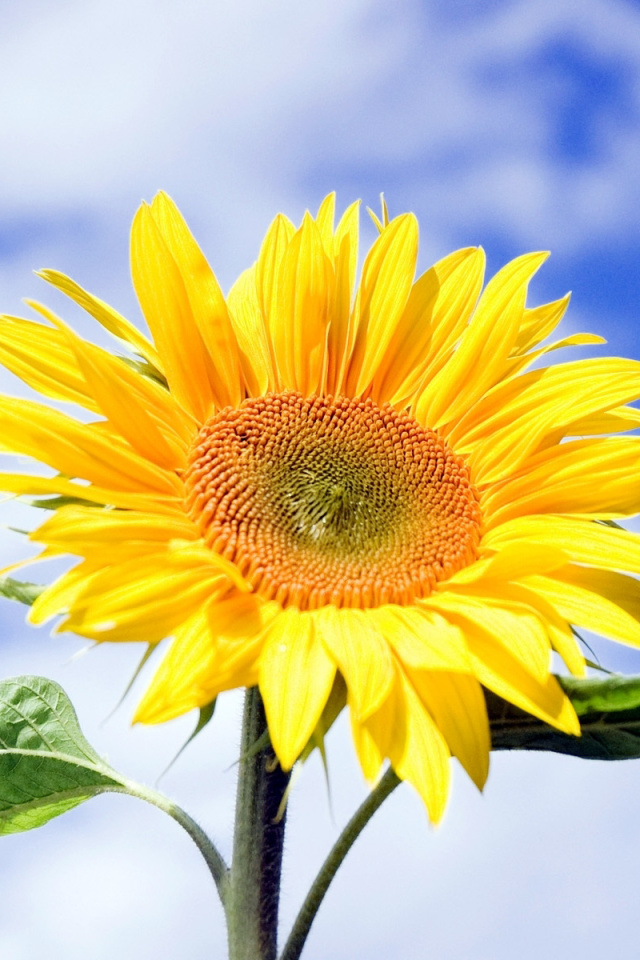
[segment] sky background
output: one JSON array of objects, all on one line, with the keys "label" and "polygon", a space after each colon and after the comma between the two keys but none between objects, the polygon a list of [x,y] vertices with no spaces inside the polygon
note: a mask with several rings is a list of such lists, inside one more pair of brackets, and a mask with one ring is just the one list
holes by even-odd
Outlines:
[{"label": "sky background", "polygon": [[[41,298],[101,343],[99,334],[31,273],[44,265],[64,271],[133,319],[140,319],[128,276],[128,229],[138,203],[164,188],[178,202],[226,289],[255,258],[265,228],[279,209],[296,220],[335,188],[341,210],[358,196],[375,209],[383,190],[393,215],[413,209],[421,223],[421,270],[459,245],[483,244],[491,272],[527,249],[550,249],[554,254],[531,285],[531,304],[574,292],[565,330],[600,332],[610,344],[595,351],[640,357],[640,3],[629,0],[395,0],[394,5],[376,0],[180,0],[0,0],[0,310],[25,315],[21,297]],[[482,797],[456,768],[450,807],[439,829],[429,827],[421,803],[408,786],[400,787],[366,829],[331,888],[308,941],[304,960],[512,960],[630,958],[637,957],[640,832],[640,763],[590,763],[552,755],[498,754]],[[206,960],[226,957],[222,917],[205,867],[188,837],[164,815],[127,797],[98,798],[33,833],[3,838],[0,865],[0,958],[10,960],[65,956],[66,960]],[[130,729],[130,715],[149,674],[113,719],[104,722],[137,663],[138,649],[109,646],[72,659],[83,641],[25,627],[23,606],[0,603],[2,674],[39,673],[55,678],[69,691],[90,741],[123,773],[152,784],[192,729],[193,717],[154,729]],[[331,807],[319,762],[308,763],[291,797],[284,875],[282,922],[287,930],[313,876],[339,830],[366,792],[343,721],[329,735]],[[160,783],[229,851],[241,699],[224,695],[215,719]],[[606,666],[640,673],[640,655],[602,642],[596,648]],[[0,561],[30,554],[20,536],[1,530]],[[27,511],[6,503],[0,521],[28,524]],[[17,380],[0,373],[0,389],[26,396]],[[374,230],[362,220],[365,243]]]}]

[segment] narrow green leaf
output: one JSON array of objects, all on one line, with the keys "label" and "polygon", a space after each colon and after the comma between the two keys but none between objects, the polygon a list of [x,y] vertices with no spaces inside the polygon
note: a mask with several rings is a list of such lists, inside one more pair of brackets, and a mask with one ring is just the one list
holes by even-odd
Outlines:
[{"label": "narrow green leaf", "polygon": [[581,724],[582,736],[575,737],[562,733],[485,690],[491,726],[492,744],[493,750],[545,750],[587,759],[616,760],[640,758],[640,677],[611,675],[605,678],[578,679],[563,677],[558,678],[573,704]]},{"label": "narrow green leaf", "polygon": [[24,582],[16,580],[10,577],[2,577],[0,580],[0,595],[19,602],[29,606],[32,605],[35,600],[44,590],[45,586],[28,582]]},{"label": "narrow green leaf", "polygon": [[100,758],[83,736],[73,707],[60,685],[41,677],[25,676],[0,681],[0,834],[19,832],[39,826],[91,797],[110,789],[123,789],[125,781]]}]

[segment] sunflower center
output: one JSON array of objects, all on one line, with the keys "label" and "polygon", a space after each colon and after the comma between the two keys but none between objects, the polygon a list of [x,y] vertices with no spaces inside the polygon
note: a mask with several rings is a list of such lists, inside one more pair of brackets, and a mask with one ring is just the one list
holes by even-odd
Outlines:
[{"label": "sunflower center", "polygon": [[435,432],[421,426],[408,415],[366,399],[304,397],[294,391],[245,400],[238,408],[223,410],[203,426],[194,445],[186,475],[187,509],[210,547],[233,561],[260,595],[309,610],[327,604],[367,608],[389,602],[405,604],[429,594],[437,583],[476,559],[482,516],[464,463]]}]

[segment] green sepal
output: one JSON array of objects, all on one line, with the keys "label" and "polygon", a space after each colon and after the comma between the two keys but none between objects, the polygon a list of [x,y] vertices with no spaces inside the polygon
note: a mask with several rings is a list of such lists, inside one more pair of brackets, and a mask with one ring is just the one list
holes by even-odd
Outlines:
[{"label": "green sepal", "polygon": [[609,676],[613,676],[614,672],[604,667],[600,664],[588,658],[585,658],[585,665],[589,668],[594,670],[600,673],[605,674]]},{"label": "green sepal", "polygon": [[46,588],[45,586],[28,582],[24,582],[16,580],[10,577],[2,577],[0,580],[0,595],[24,604],[30,606]]},{"label": "green sepal", "polygon": [[174,764],[188,746],[194,739],[211,720],[214,714],[217,700],[215,699],[199,709],[199,716],[195,728],[187,739],[177,752],[170,762],[164,769],[156,780],[156,785]]},{"label": "green sepal", "polygon": [[347,689],[342,675],[337,672],[332,689],[317,726],[299,759],[304,763],[315,749],[319,750],[328,781],[325,744],[325,737],[346,705],[347,701]]},{"label": "green sepal", "polygon": [[31,499],[25,501],[31,506],[39,509],[52,510],[57,510],[65,506],[73,505],[74,506],[79,505],[85,507],[94,507],[100,509],[104,509],[104,505],[97,502],[79,497],[61,495],[51,496],[51,497]]},{"label": "green sepal", "polygon": [[613,675],[602,679],[598,678],[580,679],[561,677],[557,678],[571,701],[580,720],[582,735],[577,737],[562,733],[485,690],[491,728],[492,750],[535,750],[550,751],[585,759],[618,760],[640,758],[640,676],[629,677]]},{"label": "green sepal", "polygon": [[122,705],[132,688],[139,675],[146,664],[157,648],[157,644],[148,644],[146,649],[143,654],[124,690],[116,704],[102,722],[105,723],[115,714]]},{"label": "green sepal", "polygon": [[140,375],[154,381],[164,388],[168,389],[168,383],[165,376],[152,364],[144,358],[135,359],[131,357],[119,354],[118,358],[130,368],[134,370]]}]

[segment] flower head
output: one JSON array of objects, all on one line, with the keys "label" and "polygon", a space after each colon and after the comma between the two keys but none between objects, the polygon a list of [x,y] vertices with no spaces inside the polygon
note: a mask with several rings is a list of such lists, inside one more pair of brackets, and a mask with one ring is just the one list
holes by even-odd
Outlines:
[{"label": "flower head", "polygon": [[131,251],[133,281],[152,339],[59,272],[43,271],[42,276],[82,306],[131,351],[126,358],[82,340],[48,309],[32,304],[47,323],[5,316],[0,322],[0,361],[46,397],[79,405],[99,418],[88,424],[36,402],[0,397],[0,445],[4,451],[32,457],[56,471],[54,477],[0,474],[0,488],[17,494],[54,495],[52,516],[30,535],[49,555],[72,554],[80,562],[46,589],[30,610],[34,624],[62,613],[57,629],[102,641],[172,642],[135,714],[151,724],[209,704],[224,689],[260,684],[274,750],[288,769],[346,696],[358,758],[368,779],[376,778],[385,759],[420,792],[434,821],[442,814],[448,791],[450,756],[455,755],[479,787],[487,776],[490,739],[482,685],[561,730],[579,734],[576,714],[550,670],[553,650],[580,676],[586,663],[572,627],[586,627],[623,642],[640,644],[639,536],[601,522],[640,511],[640,437],[619,435],[639,426],[640,363],[605,357],[546,366],[546,353],[569,345],[603,342],[582,334],[541,346],[563,317],[568,298],[531,309],[524,305],[528,283],[546,255],[527,254],[506,265],[483,289],[483,250],[457,250],[415,280],[419,227],[411,214],[383,220],[356,287],[358,207],[352,204],[334,229],[334,197],[327,197],[315,218],[306,213],[300,228],[278,215],[265,237],[257,262],[242,274],[226,297],[172,200],[160,193],[133,221]]}]

